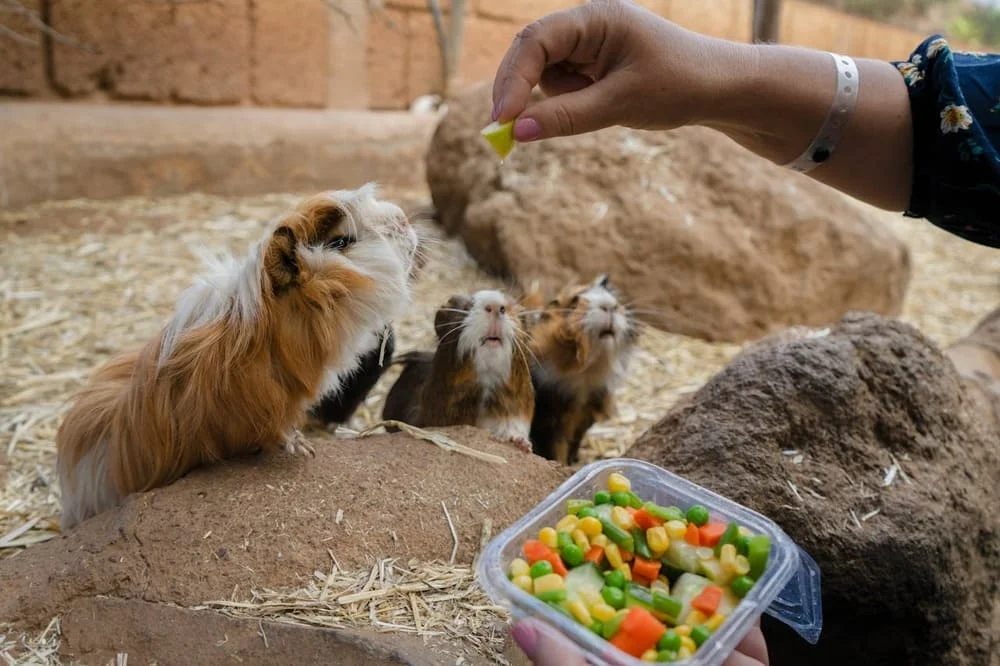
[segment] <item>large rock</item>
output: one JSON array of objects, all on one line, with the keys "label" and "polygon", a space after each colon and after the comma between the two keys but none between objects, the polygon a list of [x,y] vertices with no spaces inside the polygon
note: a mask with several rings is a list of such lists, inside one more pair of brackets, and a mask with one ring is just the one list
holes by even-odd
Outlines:
[{"label": "large rock", "polygon": [[774,663],[915,665],[942,664],[989,666],[991,655],[1000,655],[1000,453],[997,430],[981,395],[968,391],[945,356],[912,327],[873,315],[850,314],[829,332],[787,335],[752,346],[636,442],[627,455],[654,462],[771,517],[817,560],[822,570],[825,627],[816,649],[771,622],[765,628]]},{"label": "large rock", "polygon": [[980,383],[984,388],[1000,398],[1000,307],[983,318],[967,336],[957,341],[946,350],[946,354],[952,361],[960,374]]},{"label": "large rock", "polygon": [[519,146],[502,165],[478,132],[489,120],[489,91],[477,86],[453,101],[435,134],[427,158],[427,177],[443,226],[462,237],[475,258],[488,270],[513,277],[523,287],[537,279],[544,290],[562,287],[569,279],[607,272],[647,320],[667,330],[714,340],[746,341],[790,324],[819,325],[834,322],[849,310],[897,314],[910,276],[907,248],[862,207],[829,188],[772,165],[710,129],[689,128],[669,133],[650,133],[614,128],[587,135]]},{"label": "large rock", "polygon": [[[445,650],[451,663],[461,656],[468,663],[490,663],[463,642],[440,637],[427,643],[404,636],[378,641],[364,631],[318,634],[309,630],[277,630],[273,623],[244,622],[192,607],[233,596],[245,600],[252,589],[298,590],[317,571],[329,572],[332,554],[343,571],[362,570],[381,558],[426,562],[449,561],[455,543],[441,504],[445,503],[458,540],[456,562],[469,564],[480,549],[486,519],[494,535],[525,513],[566,478],[567,472],[554,464],[501,443],[473,427],[446,430],[466,446],[506,458],[506,464],[483,461],[399,434],[360,440],[326,438],[316,442],[316,459],[264,455],[235,460],[196,471],[169,487],[130,497],[122,507],[96,516],[65,535],[0,562],[0,625],[10,621],[27,630],[44,628],[52,617],[63,616],[63,656],[87,656],[95,663],[121,649],[138,663],[172,663],[162,655],[191,654],[192,646],[201,646],[206,663],[229,662],[231,654],[258,663],[309,663],[336,644],[343,644],[344,663],[438,663],[434,650]],[[259,631],[270,636],[272,652],[263,651]]]}]

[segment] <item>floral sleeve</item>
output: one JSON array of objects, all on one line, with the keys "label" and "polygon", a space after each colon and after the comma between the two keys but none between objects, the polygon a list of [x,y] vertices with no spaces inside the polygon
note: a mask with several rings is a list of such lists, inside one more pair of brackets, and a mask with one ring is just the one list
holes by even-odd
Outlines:
[{"label": "floral sleeve", "polygon": [[929,219],[931,223],[973,242],[1000,248],[1000,75],[1000,55],[952,51],[944,37],[934,36],[922,43],[908,61],[893,63],[903,76],[909,91],[912,112],[914,143],[914,173],[911,200],[905,215]]}]

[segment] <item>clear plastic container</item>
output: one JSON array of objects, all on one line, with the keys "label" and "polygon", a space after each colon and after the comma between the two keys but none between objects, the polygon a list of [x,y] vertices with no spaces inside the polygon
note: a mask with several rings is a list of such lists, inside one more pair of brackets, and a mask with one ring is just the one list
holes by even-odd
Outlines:
[{"label": "clear plastic container", "polygon": [[822,611],[819,568],[813,559],[793,542],[775,523],[761,515],[652,464],[632,459],[620,458],[592,463],[582,468],[531,511],[491,541],[479,559],[477,573],[483,587],[495,602],[508,608],[516,621],[533,617],[557,628],[582,650],[590,663],[611,666],[641,666],[645,663],[622,652],[578,623],[558,613],[536,598],[513,585],[506,576],[513,558],[523,557],[521,549],[526,541],[535,538],[542,527],[553,526],[565,514],[566,500],[573,498],[590,499],[596,491],[606,489],[608,476],[619,471],[631,481],[633,492],[662,506],[673,505],[685,508],[697,503],[708,507],[713,520],[726,521],[734,520],[756,533],[768,535],[772,541],[767,569],[732,613],[691,658],[680,662],[689,666],[717,666],[724,661],[762,613],[767,613],[788,625],[811,644],[817,643],[822,627]]}]

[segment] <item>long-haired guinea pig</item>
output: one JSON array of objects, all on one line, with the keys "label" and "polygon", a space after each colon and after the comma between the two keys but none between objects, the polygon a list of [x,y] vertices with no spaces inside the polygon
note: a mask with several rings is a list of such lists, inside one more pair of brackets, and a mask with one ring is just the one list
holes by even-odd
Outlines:
[{"label": "long-haired guinea pig", "polygon": [[308,406],[338,387],[342,379],[354,370],[361,354],[410,301],[410,271],[418,238],[398,206],[377,199],[374,184],[355,190],[320,194],[303,201],[242,258],[218,261],[180,297],[176,310],[160,333],[139,350],[114,359],[102,367],[79,394],[57,433],[58,466],[63,498],[63,528],[68,528],[119,503],[126,495],[169,484],[196,466],[243,453],[284,449],[295,454],[313,454],[311,446],[296,432]]},{"label": "long-haired guinea pig", "polygon": [[400,421],[419,427],[439,427],[459,425],[473,425],[487,430],[500,439],[513,442],[524,451],[530,450],[529,432],[534,408],[534,393],[531,381],[527,340],[519,319],[517,303],[498,291],[489,290],[476,292],[472,297],[454,296],[436,313],[434,326],[439,341],[435,352],[417,352],[404,355],[399,361],[405,368],[387,396],[383,412],[383,419]]},{"label": "long-haired guinea pig", "polygon": [[637,323],[612,290],[607,275],[601,275],[591,283],[566,288],[538,314],[530,328],[533,356],[532,377],[536,393],[535,411],[530,433],[534,453],[567,464],[576,462],[581,442],[588,429],[597,421],[609,418],[615,413],[613,392],[625,372],[639,335]]},{"label": "long-haired guinea pig", "polygon": [[310,416],[324,426],[346,424],[377,383],[386,369],[391,365],[395,348],[395,337],[392,327],[388,326],[374,338],[374,346],[361,354],[357,367],[342,380],[340,388],[322,396],[319,402],[310,409]]}]

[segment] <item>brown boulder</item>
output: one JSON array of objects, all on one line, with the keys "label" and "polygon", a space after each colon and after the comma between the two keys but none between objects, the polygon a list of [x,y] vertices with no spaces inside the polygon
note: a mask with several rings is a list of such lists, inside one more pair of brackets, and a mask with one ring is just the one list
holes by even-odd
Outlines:
[{"label": "brown boulder", "polygon": [[[454,439],[472,448],[504,457],[504,465],[444,451],[431,444],[400,434],[359,439],[318,439],[315,460],[263,455],[230,461],[194,472],[169,487],[130,497],[122,507],[97,516],[64,535],[0,562],[0,623],[15,622],[24,629],[42,629],[57,614],[74,619],[64,626],[64,653],[101,655],[124,647],[142,664],[183,645],[215,645],[229,629],[234,643],[219,654],[240,654],[257,633],[257,623],[232,622],[213,611],[192,616],[196,606],[229,597],[246,598],[252,589],[298,589],[318,571],[330,571],[332,553],[342,570],[361,570],[382,557],[425,562],[450,560],[454,542],[441,505],[445,502],[459,542],[455,562],[470,563],[479,551],[486,518],[492,521],[493,536],[524,514],[567,477],[565,469],[497,441],[475,428],[447,429]],[[435,663],[426,656],[445,648],[473,663],[482,661],[468,645],[442,638],[417,651],[420,642],[376,642],[383,657],[405,647],[406,663]],[[289,660],[338,641],[353,641],[351,632],[337,638],[284,634],[286,643],[302,642],[302,652],[276,652]],[[146,646],[136,639],[153,616],[177,630],[155,634]],[[116,603],[96,614],[88,610],[110,597]],[[185,608],[184,613],[163,608],[164,603]],[[93,618],[117,617],[115,623]]]},{"label": "brown boulder", "polygon": [[818,647],[812,648],[773,622],[765,626],[774,663],[843,664],[847,663],[987,665],[1000,650],[1000,627],[991,624],[1000,614],[998,587],[1000,572],[1000,452],[987,404],[967,390],[945,356],[912,327],[873,315],[851,314],[825,334],[786,336],[751,347],[637,441],[627,455],[654,462],[771,517],[817,560],[822,572],[825,625]]},{"label": "brown boulder", "polygon": [[959,374],[979,383],[988,390],[1000,398],[1000,307],[989,314],[980,321],[970,334],[951,345],[945,352],[954,364]]},{"label": "brown boulder", "polygon": [[546,291],[563,286],[570,279],[606,272],[648,321],[667,330],[714,340],[744,341],[791,324],[820,325],[832,322],[851,310],[898,314],[909,278],[909,254],[905,246],[860,206],[833,190],[760,159],[720,134],[704,128],[688,128],[666,134],[613,128],[591,134],[520,146],[501,164],[478,132],[489,120],[489,90],[479,86],[453,100],[432,141],[427,158],[427,177],[443,226],[462,237],[474,257],[488,270],[513,277],[523,288],[537,279]]}]

